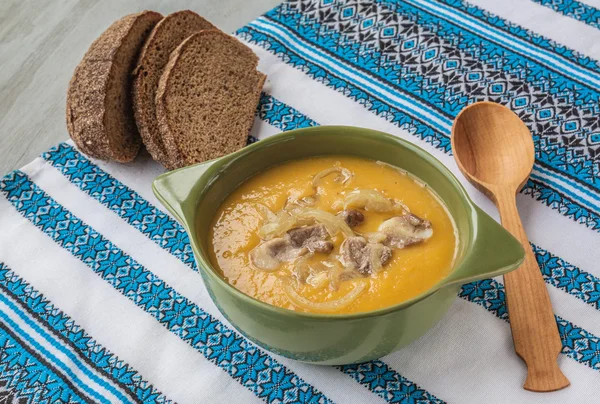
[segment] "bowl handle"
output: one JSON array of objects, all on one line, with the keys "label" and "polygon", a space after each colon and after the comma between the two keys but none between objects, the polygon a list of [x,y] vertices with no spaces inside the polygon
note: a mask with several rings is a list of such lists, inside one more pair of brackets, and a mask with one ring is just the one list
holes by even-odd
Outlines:
[{"label": "bowl handle", "polygon": [[152,188],[154,193],[159,200],[176,219],[186,227],[186,221],[193,216],[195,208],[195,203],[189,203],[198,180],[204,173],[216,160],[211,161],[179,169],[165,173],[159,176],[153,181]]},{"label": "bowl handle", "polygon": [[477,280],[489,278],[507,273],[518,268],[525,258],[525,252],[520,242],[515,238],[497,222],[479,208],[475,206],[476,226],[473,244],[471,250],[457,269],[446,280],[445,284],[462,284]]}]

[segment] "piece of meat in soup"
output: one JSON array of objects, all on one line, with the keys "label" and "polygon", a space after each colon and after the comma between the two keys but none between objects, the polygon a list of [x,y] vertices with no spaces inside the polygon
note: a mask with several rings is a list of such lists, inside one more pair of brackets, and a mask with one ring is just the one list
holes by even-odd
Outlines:
[{"label": "piece of meat in soup", "polygon": [[382,242],[390,247],[399,248],[403,248],[410,245],[419,243],[431,237],[433,233],[432,224],[428,220],[422,219],[413,214],[408,214],[391,218],[383,222],[379,227],[379,232],[386,234],[386,239]]},{"label": "piece of meat in soup", "polygon": [[282,262],[290,261],[303,255],[309,251],[305,248],[297,248],[293,247],[287,238],[275,238],[259,245],[250,252],[250,258],[253,264],[257,267],[266,270],[276,270]]},{"label": "piece of meat in soup", "polygon": [[289,230],[284,237],[275,238],[262,243],[250,252],[250,258],[253,265],[263,270],[272,271],[278,269],[281,263],[291,261],[310,252],[330,253],[333,248],[333,243],[328,239],[329,235],[323,225],[314,225],[301,227]]},{"label": "piece of meat in soup", "polygon": [[355,227],[361,224],[364,220],[364,215],[359,211],[355,209],[345,209],[337,214],[351,227]]},{"label": "piece of meat in soup", "polygon": [[367,275],[373,273],[384,265],[388,263],[392,256],[392,249],[379,243],[368,243],[365,238],[357,236],[347,238],[340,247],[340,251],[342,258],[343,264],[346,269],[354,270],[363,275]]},{"label": "piece of meat in soup", "polygon": [[333,248],[333,243],[327,239],[330,237],[324,225],[319,224],[317,225],[300,227],[298,228],[292,229],[287,232],[287,236],[289,239],[292,246],[296,248],[305,248],[313,252],[329,253]]}]

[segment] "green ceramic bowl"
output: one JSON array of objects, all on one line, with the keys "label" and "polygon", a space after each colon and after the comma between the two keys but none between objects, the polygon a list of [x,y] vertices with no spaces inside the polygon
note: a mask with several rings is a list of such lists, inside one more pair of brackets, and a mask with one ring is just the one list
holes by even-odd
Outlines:
[{"label": "green ceramic bowl", "polygon": [[[391,135],[362,128],[336,126],[323,126],[286,132],[268,138],[217,160],[177,170],[161,175],[154,181],[153,190],[159,199],[187,230],[200,272],[211,296],[225,317],[245,336],[265,349],[290,358],[313,363],[335,365],[362,362],[381,357],[403,347],[417,339],[441,319],[453,302],[462,284],[503,274],[517,268],[524,258],[524,251],[520,243],[472,202],[458,180],[435,158],[415,145]],[[459,247],[455,266],[448,276],[432,288],[410,300],[397,305],[359,314],[333,315],[299,313],[269,305],[244,294],[228,284],[210,262],[208,235],[213,214],[224,199],[238,186],[256,173],[288,160],[326,154],[351,155],[380,160],[404,169],[426,182],[445,203],[456,223],[459,236]]]}]

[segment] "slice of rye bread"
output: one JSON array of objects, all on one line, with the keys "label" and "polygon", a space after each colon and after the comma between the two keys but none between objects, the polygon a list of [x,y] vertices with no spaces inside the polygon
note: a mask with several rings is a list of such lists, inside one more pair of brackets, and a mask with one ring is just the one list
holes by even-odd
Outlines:
[{"label": "slice of rye bread", "polygon": [[158,128],[158,123],[156,118],[155,97],[158,84],[164,68],[168,62],[171,52],[193,33],[203,30],[216,29],[212,24],[194,12],[187,10],[173,13],[161,20],[153,29],[140,54],[134,74],[133,91],[133,105],[136,123],[143,142],[152,157],[166,167],[171,166],[167,159],[167,155]]},{"label": "slice of rye bread", "polygon": [[258,58],[249,48],[233,37],[216,30],[207,30],[192,35],[174,50],[160,80],[155,100],[159,129],[171,164],[169,168],[178,168],[223,156],[239,149],[245,145],[254,120],[255,112],[266,76],[257,70]]},{"label": "slice of rye bread", "polygon": [[138,54],[152,29],[162,18],[161,14],[151,11],[145,11],[140,13],[128,15],[112,24],[100,37],[95,40],[76,69],[69,85],[67,96],[67,126],[71,137],[79,148],[85,153],[96,158],[126,162],[132,161],[140,150],[141,141],[134,119],[131,98],[131,72],[135,66]]}]

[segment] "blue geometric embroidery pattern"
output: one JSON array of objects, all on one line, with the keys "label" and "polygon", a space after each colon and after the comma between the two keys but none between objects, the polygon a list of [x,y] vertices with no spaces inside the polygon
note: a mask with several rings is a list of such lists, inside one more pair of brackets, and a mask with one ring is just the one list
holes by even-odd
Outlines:
[{"label": "blue geometric embroidery pattern", "polygon": [[4,328],[0,326],[0,384],[7,393],[5,397],[7,403],[9,397],[18,402],[37,404],[38,403],[50,404],[55,403],[84,403],[85,401],[72,390],[57,374],[44,364],[33,354],[28,351]]},{"label": "blue geometric embroidery pattern", "polygon": [[157,209],[133,190],[129,189],[105,172],[101,170],[73,148],[64,142],[46,151],[41,156],[59,170],[75,185],[122,218],[149,238],[162,248],[167,250],[195,271],[197,269],[188,236],[184,229],[176,224],[167,214]]},{"label": "blue geometric embroidery pattern", "polygon": [[531,0],[542,5],[550,8],[560,13],[585,23],[593,27],[600,29],[600,10],[588,5],[575,0]]},{"label": "blue geometric embroidery pattern", "polygon": [[438,0],[438,1],[467,14],[490,26],[501,30],[513,36],[524,40],[540,48],[551,52],[582,67],[596,72],[600,72],[600,62],[594,59],[566,47],[554,41],[544,37],[520,26],[512,22],[501,18],[485,10],[461,0]]},{"label": "blue geometric embroidery pattern", "polygon": [[[600,338],[564,319],[555,315],[563,346],[562,353],[591,368],[596,370],[600,370]],[[473,302],[483,307],[498,317],[508,322],[509,320],[506,308],[504,286],[493,279],[488,279],[474,282],[462,286],[459,296],[468,301]]]},{"label": "blue geometric embroidery pattern", "polygon": [[319,126],[316,122],[305,115],[299,112],[290,106],[281,102],[268,94],[262,93],[258,104],[257,113],[258,117],[271,125],[276,127],[283,131],[315,126]]},{"label": "blue geometric embroidery pattern", "polygon": [[[448,139],[430,128],[419,126],[417,121],[404,115],[397,115],[399,111],[395,110],[388,105],[357,89],[351,84],[334,76],[329,72],[296,54],[274,38],[268,33],[259,30],[254,23],[250,26],[242,29],[237,33],[249,41],[257,44],[274,53],[288,63],[304,71],[318,81],[332,87],[365,105],[370,110],[395,123],[400,123],[395,118],[409,118],[402,121],[406,129],[438,147],[447,152],[449,151]],[[294,22],[294,29],[301,31],[301,35],[321,44],[328,44],[330,51],[332,44],[336,44],[337,54],[344,52],[344,44],[352,52],[353,58],[369,59],[369,51],[358,50],[358,45],[354,46],[352,41],[341,41],[342,35],[335,31],[328,30],[317,23],[313,23],[318,34],[306,27],[312,20],[304,13],[286,14],[282,10],[287,4],[274,10],[268,14],[271,19],[277,17],[279,22],[290,25]],[[577,203],[544,183],[541,188],[532,181],[523,192],[558,210],[569,217],[594,229],[600,229],[600,216]],[[590,180],[595,181],[594,171],[598,164],[586,159],[581,150],[577,151],[579,145],[573,140],[568,148],[562,147],[559,155],[552,151],[539,151],[538,156],[538,164],[551,164],[556,167],[561,165],[565,166],[566,159],[573,169],[567,169],[569,175],[580,180]],[[555,141],[549,141],[545,138],[552,134],[546,122],[539,128],[544,134],[544,138],[534,137],[539,150],[550,150],[557,145]],[[533,106],[531,97],[515,97],[516,104],[521,106],[520,112],[531,110]],[[423,65],[418,58],[411,62],[422,68]],[[355,34],[354,27],[345,29],[344,36],[349,32]],[[361,46],[367,46],[368,42],[361,36]],[[506,86],[496,83],[491,88],[503,88]],[[330,16],[330,23],[335,24],[335,16]],[[600,117],[596,115],[593,119],[597,120],[600,129]],[[579,114],[579,112],[570,111],[565,113]],[[463,85],[462,80],[453,84]],[[325,18],[323,13],[319,13],[320,18]],[[460,92],[453,89],[452,93],[456,94]],[[374,58],[379,54],[371,52]],[[385,62],[378,63],[374,66],[383,65]],[[422,33],[416,37],[427,36]],[[360,63],[368,65],[363,59]],[[461,107],[465,101],[459,101]],[[593,128],[595,124],[591,123],[589,127]],[[589,153],[595,153],[593,147]],[[515,84],[507,79],[508,84]],[[505,75],[500,72],[498,77]],[[398,15],[391,12],[395,16],[397,20]],[[473,94],[477,91],[472,91],[468,94]],[[384,19],[382,15],[377,18]],[[566,139],[563,135],[561,141]],[[317,7],[313,7],[313,13]],[[444,87],[438,85],[439,89]],[[430,98],[426,101],[432,102]],[[470,75],[475,76],[471,71]],[[488,72],[490,75],[494,72]]]},{"label": "blue geometric embroidery pattern", "polygon": [[[458,27],[444,18],[430,13],[421,8],[396,0],[379,0],[361,10],[352,21],[340,22],[341,2],[324,6],[320,4],[307,12],[307,4],[315,4],[313,0],[289,1],[268,13],[263,21],[271,20],[288,28],[296,35],[337,56],[352,65],[384,80],[389,85],[416,96],[428,103],[431,108],[444,111],[450,119],[469,103],[485,99],[510,105],[538,136],[538,162],[557,168],[564,174],[591,186],[597,191],[600,184],[596,178],[600,171],[600,147],[592,139],[593,132],[600,127],[599,106],[600,92],[592,85],[575,81],[561,72],[538,64],[537,60],[525,57],[484,37]],[[378,33],[390,28],[399,33],[393,38],[378,41]],[[379,22],[364,30],[359,27],[362,20],[376,18]],[[418,44],[415,48],[401,50],[406,41]],[[536,112],[545,109],[553,113],[545,118]],[[457,63],[449,69],[447,62]]]},{"label": "blue geometric embroidery pattern", "polygon": [[444,402],[403,377],[393,370],[385,363],[381,361],[372,361],[366,363],[350,365],[346,365],[339,367],[342,371],[350,376],[373,392],[377,394],[389,403],[418,404],[424,403],[443,404]]},{"label": "blue geometric embroidery pattern", "polygon": [[316,81],[328,86],[354,100],[372,112],[394,124],[439,149],[449,153],[451,149],[450,139],[427,125],[413,119],[404,112],[388,105],[379,99],[371,95],[349,82],[343,80],[307,59],[303,58],[289,49],[281,42],[268,35],[250,27],[244,27],[235,33],[249,42],[259,45],[279,57],[285,62],[299,69],[311,77]]},{"label": "blue geometric embroidery pattern", "polygon": [[[149,218],[142,218],[142,222],[146,223],[150,222],[151,218],[159,216],[158,209],[127,187],[95,165],[70,145],[62,143],[42,155],[45,159],[82,190],[91,196],[102,195],[101,199],[95,198],[105,206],[109,207],[113,206],[120,212],[119,206],[108,205],[112,199],[109,193],[118,191],[119,195],[127,195],[135,200],[142,206],[146,207],[145,211]],[[346,366],[339,369],[383,398],[393,403],[405,401],[397,401],[405,392],[409,392],[412,397],[421,396],[420,402],[443,402],[400,375],[383,362],[379,361],[373,361],[367,364]],[[268,123],[281,128],[298,128],[317,124],[296,110],[267,95],[263,95],[259,104],[259,113]],[[178,244],[167,243],[165,249],[174,255],[182,249]],[[168,217],[169,228],[180,229],[185,232],[179,223]],[[390,380],[384,387],[373,386],[373,376],[378,380]],[[75,174],[79,165],[89,174],[82,177]],[[386,368],[384,379],[369,371],[374,368],[377,373]],[[134,226],[147,236],[151,228],[143,228]],[[130,224],[130,216],[126,215],[123,219]],[[72,176],[76,177],[78,181],[72,181]],[[123,199],[122,203],[127,203],[127,199]],[[100,180],[100,184],[95,183]]]},{"label": "blue geometric embroidery pattern", "polygon": [[[552,141],[541,145],[546,152],[550,149],[558,153],[562,164],[582,163],[584,170],[580,169],[574,177],[590,185],[595,185],[594,176],[600,169],[594,162],[596,155],[596,143],[587,138],[588,131],[581,126],[582,120],[591,123],[599,121],[597,117],[599,92],[592,86],[585,89],[568,77],[537,64],[536,60],[526,58],[448,22],[424,10],[396,0],[376,0],[387,7],[372,5],[356,15],[354,20],[345,24],[338,21],[341,5],[317,6],[308,13],[305,6],[313,0],[292,1],[268,13],[267,17],[289,28],[297,35],[386,81],[390,85],[400,85],[402,90],[418,96],[434,108],[445,111],[450,118],[470,102],[486,99],[511,105],[529,125],[533,132],[543,133],[542,141],[551,136]],[[377,39],[377,32],[383,32],[391,26],[398,36],[385,41]],[[545,108],[554,111],[550,119],[538,119],[536,110]],[[560,154],[563,135],[567,137],[572,154]],[[359,27],[360,22],[371,18],[378,18],[379,22],[364,30]],[[403,51],[399,46],[408,42],[420,45]],[[537,157],[539,161],[552,165],[556,160],[545,160],[543,154]],[[304,13],[294,12],[294,7],[303,7]],[[573,112],[569,108],[573,103],[577,106]],[[586,159],[586,153],[593,157],[590,161]],[[563,169],[565,176],[573,174]],[[449,69],[447,62],[456,64]]]},{"label": "blue geometric embroidery pattern", "polygon": [[583,224],[596,231],[600,231],[600,215],[594,213],[583,207],[563,194],[534,179],[530,178],[520,193],[531,196],[532,198],[541,202],[553,209],[556,210],[566,217],[573,219],[575,222]]},{"label": "blue geometric embroidery pattern", "polygon": [[117,384],[126,390],[130,391],[140,400],[146,403],[171,403],[168,399],[158,391],[127,364],[101,346],[89,335],[71,319],[55,307],[37,291],[10,270],[5,264],[0,262],[0,290],[4,293],[13,297],[21,302],[23,308],[27,310],[30,315],[43,321],[69,342],[70,346],[79,351],[95,367],[112,379]]},{"label": "blue geometric embroidery pattern", "polygon": [[546,282],[578,298],[598,310],[600,310],[600,280],[599,278],[572,265],[560,258],[548,252],[533,244],[531,244],[534,253],[539,266]]},{"label": "blue geometric embroidery pattern", "polygon": [[16,171],[7,175],[0,183],[0,190],[19,212],[58,244],[84,263],[121,293],[156,319],[162,325],[205,356],[209,360],[227,373],[235,380],[267,402],[296,402],[300,400],[310,403],[330,403],[326,397],[275,360],[209,314],[179,294],[105,238],[72,214],[47,195],[22,172]]}]

